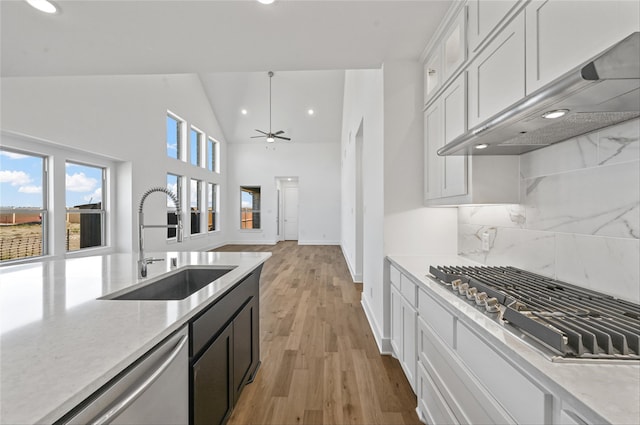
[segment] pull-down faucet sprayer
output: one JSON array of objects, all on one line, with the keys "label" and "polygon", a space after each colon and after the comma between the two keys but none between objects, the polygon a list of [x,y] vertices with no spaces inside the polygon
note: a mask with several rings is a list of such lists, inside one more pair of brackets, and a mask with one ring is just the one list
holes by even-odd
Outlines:
[{"label": "pull-down faucet sprayer", "polygon": [[[138,277],[147,277],[147,264],[157,261],[161,261],[161,259],[147,258],[144,257],[144,228],[176,228],[176,234],[177,242],[183,242],[183,235],[182,214],[178,198],[174,193],[163,187],[153,187],[145,192],[141,198],[138,211],[139,225],[139,242]],[[176,208],[177,224],[159,225],[145,225],[144,222],[143,206],[146,199],[150,194],[155,192],[161,192],[166,194],[173,202]]]}]

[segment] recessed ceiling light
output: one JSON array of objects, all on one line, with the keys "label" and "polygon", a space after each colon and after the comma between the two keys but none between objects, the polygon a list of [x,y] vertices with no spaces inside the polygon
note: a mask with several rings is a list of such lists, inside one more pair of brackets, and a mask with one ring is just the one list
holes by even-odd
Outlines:
[{"label": "recessed ceiling light", "polygon": [[570,111],[566,109],[561,109],[557,110],[549,111],[543,114],[542,117],[548,119],[555,119],[563,116]]},{"label": "recessed ceiling light", "polygon": [[241,109],[241,113],[242,115],[246,115],[248,114],[248,110],[246,109]]},{"label": "recessed ceiling light", "polygon": [[273,0],[256,0],[259,2],[263,4],[271,4],[275,1]]},{"label": "recessed ceiling light", "polygon": [[308,112],[307,110],[308,115],[313,116],[315,113],[316,112],[312,109],[308,109]]},{"label": "recessed ceiling light", "polygon": [[58,10],[56,6],[51,2],[47,0],[26,0],[28,4],[42,12],[50,14],[55,14]]},{"label": "recessed ceiling light", "polygon": [[479,144],[474,146],[476,147],[474,148],[479,149],[484,149],[488,147],[490,145],[486,144]]}]

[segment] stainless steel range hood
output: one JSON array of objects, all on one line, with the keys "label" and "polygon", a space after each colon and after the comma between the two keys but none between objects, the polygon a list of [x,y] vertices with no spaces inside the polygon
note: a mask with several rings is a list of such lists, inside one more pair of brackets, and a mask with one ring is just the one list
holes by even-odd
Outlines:
[{"label": "stainless steel range hood", "polygon": [[[640,32],[635,32],[588,62],[579,66],[460,136],[437,151],[438,155],[517,155],[640,116]],[[542,117],[546,112],[567,111],[561,118],[551,119]],[[478,150],[478,145],[488,145]]]}]

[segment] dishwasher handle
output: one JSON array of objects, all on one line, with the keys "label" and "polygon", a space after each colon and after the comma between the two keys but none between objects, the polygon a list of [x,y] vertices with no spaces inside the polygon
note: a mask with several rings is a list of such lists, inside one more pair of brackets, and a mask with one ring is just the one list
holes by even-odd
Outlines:
[{"label": "dishwasher handle", "polygon": [[123,411],[129,406],[155,382],[170,365],[177,356],[187,342],[189,336],[183,335],[172,351],[168,353],[160,366],[131,390],[120,397],[100,415],[88,422],[93,425],[105,425],[110,423]]}]

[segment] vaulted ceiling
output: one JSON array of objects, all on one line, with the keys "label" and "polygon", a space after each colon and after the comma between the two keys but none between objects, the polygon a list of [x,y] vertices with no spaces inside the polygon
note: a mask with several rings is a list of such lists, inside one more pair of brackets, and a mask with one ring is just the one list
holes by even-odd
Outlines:
[{"label": "vaulted ceiling", "polygon": [[[300,142],[338,142],[339,136],[345,69],[379,68],[386,60],[417,60],[453,0],[439,1],[431,0],[389,1],[279,0],[268,6],[253,0],[146,1],[92,0],[56,1],[61,13],[51,16],[37,11],[21,0],[1,0],[0,5],[0,72],[3,77],[197,73],[200,78],[228,142],[248,142],[256,127],[265,131],[268,126],[268,70],[276,71],[273,81],[273,129],[285,130]],[[312,107],[318,112],[312,118],[306,113]],[[239,113],[243,107],[249,112],[246,116]]]}]

